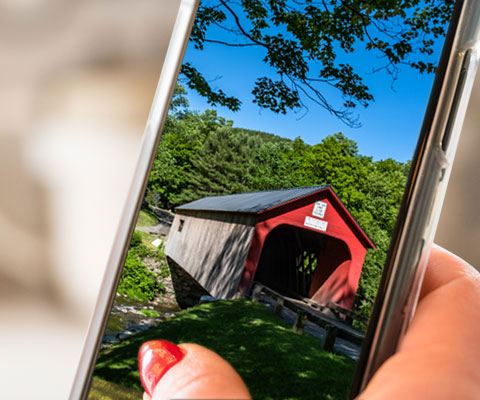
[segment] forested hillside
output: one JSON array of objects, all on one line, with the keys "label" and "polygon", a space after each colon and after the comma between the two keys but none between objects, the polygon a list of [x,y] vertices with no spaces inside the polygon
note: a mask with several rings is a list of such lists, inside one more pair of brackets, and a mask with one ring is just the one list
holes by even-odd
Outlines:
[{"label": "forested hillside", "polygon": [[314,145],[307,145],[299,136],[294,141],[271,134],[232,127],[232,122],[224,119],[211,109],[201,113],[189,110],[184,90],[178,86],[148,184],[146,200],[149,204],[168,209],[207,196],[322,184],[329,184],[378,248],[368,251],[355,301],[355,309],[365,316],[369,314],[399,207],[408,172],[409,163],[402,163],[389,159],[374,162],[371,157],[359,154],[356,143],[339,132],[333,133]]}]

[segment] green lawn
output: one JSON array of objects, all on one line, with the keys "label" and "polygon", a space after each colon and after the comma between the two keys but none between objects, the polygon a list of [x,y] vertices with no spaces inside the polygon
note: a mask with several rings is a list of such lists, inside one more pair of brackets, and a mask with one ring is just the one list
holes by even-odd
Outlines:
[{"label": "green lawn", "polygon": [[110,382],[105,381],[94,377],[89,393],[88,400],[143,400],[143,391],[134,390],[132,389],[123,387]]},{"label": "green lawn", "polygon": [[145,227],[152,226],[158,224],[158,221],[154,214],[144,210],[140,210],[139,216],[137,222],[137,226]]},{"label": "green lawn", "polygon": [[158,248],[153,245],[152,243],[156,238],[157,240],[157,236],[153,235],[150,234],[139,230],[135,230],[136,233],[140,236],[142,240],[142,244],[146,246],[148,249],[152,250],[156,253]]},{"label": "green lawn", "polygon": [[203,345],[217,352],[232,364],[246,382],[254,399],[346,399],[355,367],[355,362],[346,357],[321,351],[319,339],[306,335],[299,335],[292,332],[291,327],[275,316],[263,305],[242,300],[230,300],[204,304],[184,311],[175,317],[104,351],[100,354],[94,375],[99,378],[138,390],[141,389],[137,367],[137,352],[143,342],[154,339],[165,339],[176,343],[191,342]]}]

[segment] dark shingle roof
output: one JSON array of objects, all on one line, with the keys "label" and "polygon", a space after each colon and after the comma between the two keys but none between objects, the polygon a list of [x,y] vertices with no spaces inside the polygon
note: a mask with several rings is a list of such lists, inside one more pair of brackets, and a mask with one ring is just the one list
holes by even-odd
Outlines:
[{"label": "dark shingle roof", "polygon": [[316,186],[311,186],[259,192],[250,192],[246,193],[229,195],[208,197],[177,207],[177,210],[217,211],[250,213],[257,214],[289,202],[323,190],[330,185],[318,185]]}]

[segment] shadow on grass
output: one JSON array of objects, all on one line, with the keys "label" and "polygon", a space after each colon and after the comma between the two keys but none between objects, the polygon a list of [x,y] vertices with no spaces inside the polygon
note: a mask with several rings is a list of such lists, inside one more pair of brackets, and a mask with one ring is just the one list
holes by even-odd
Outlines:
[{"label": "shadow on grass", "polygon": [[215,351],[231,363],[247,384],[254,399],[346,399],[349,390],[355,366],[355,362],[346,357],[326,352],[320,348],[321,343],[317,338],[293,333],[291,327],[275,316],[263,305],[242,300],[230,300],[204,304],[181,312],[177,316],[100,353],[94,374],[96,377],[141,391],[141,387],[137,366],[137,352],[143,342],[154,339],[164,339],[177,343],[191,342],[203,345]]}]

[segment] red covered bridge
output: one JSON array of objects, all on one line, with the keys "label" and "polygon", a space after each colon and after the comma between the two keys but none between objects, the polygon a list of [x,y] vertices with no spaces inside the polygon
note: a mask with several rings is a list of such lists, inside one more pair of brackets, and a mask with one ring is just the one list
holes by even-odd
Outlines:
[{"label": "red covered bridge", "polygon": [[191,295],[189,286],[178,280],[193,279],[201,291],[222,298],[231,298],[240,293],[247,293],[255,280],[283,294],[295,294],[323,304],[333,301],[351,310],[367,249],[374,249],[374,245],[336,195],[329,185],[322,185],[279,190],[210,197],[204,198],[178,207],[166,245],[166,249],[177,298]]}]

